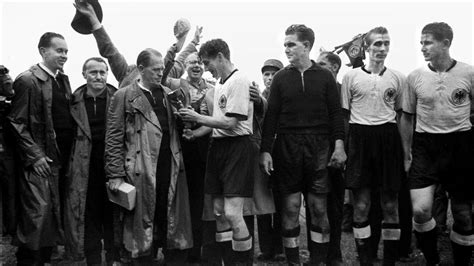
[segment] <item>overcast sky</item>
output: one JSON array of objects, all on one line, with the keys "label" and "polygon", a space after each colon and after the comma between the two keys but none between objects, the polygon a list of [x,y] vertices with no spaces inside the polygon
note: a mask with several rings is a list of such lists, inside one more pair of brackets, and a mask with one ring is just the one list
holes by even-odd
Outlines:
[{"label": "overcast sky", "polygon": [[[100,0],[104,15],[103,24],[117,47],[130,63],[134,63],[139,52],[145,48],[152,47],[164,53],[174,40],[172,28],[175,21],[182,17],[186,18],[193,24],[187,42],[191,41],[195,26],[199,25],[204,27],[202,42],[215,38],[222,38],[229,44],[231,51],[231,59],[238,68],[247,74],[250,79],[261,83],[260,69],[264,61],[269,58],[280,59],[285,65],[289,63],[284,54],[283,42],[285,29],[291,24],[304,23],[315,31],[316,39],[311,56],[316,60],[320,46],[331,51],[335,46],[350,40],[356,34],[365,32],[376,26],[384,26],[388,28],[391,39],[391,48],[385,64],[406,74],[425,63],[420,52],[420,31],[425,24],[436,21],[444,21],[451,25],[454,31],[454,38],[451,50],[452,58],[472,64],[473,46],[473,5],[471,1],[291,1],[268,1],[264,0],[246,1],[168,1],[160,0],[150,1]],[[69,25],[75,13],[72,0],[0,0],[0,36],[0,63],[8,67],[11,71],[13,77],[41,60],[37,47],[38,40],[45,31],[59,32],[65,37],[69,47],[69,58],[64,71],[69,75],[73,90],[84,83],[81,73],[82,64],[88,58],[99,54],[93,35],[79,35]],[[343,66],[338,79],[341,80],[343,75],[350,68]],[[109,82],[116,86],[116,82],[110,72]],[[343,64],[348,63],[346,55],[341,53]]]}]

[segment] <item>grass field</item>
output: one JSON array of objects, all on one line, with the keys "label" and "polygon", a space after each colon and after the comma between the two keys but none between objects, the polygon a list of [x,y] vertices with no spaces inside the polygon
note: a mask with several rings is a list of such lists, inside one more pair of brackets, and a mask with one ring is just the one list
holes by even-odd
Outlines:
[{"label": "grass field", "polygon": [[[343,257],[344,265],[359,265],[355,249],[355,245],[352,233],[343,233],[342,236],[341,246]],[[0,240],[0,265],[15,265],[15,259],[14,252],[17,249],[9,244],[11,238],[5,237]],[[451,253],[451,247],[448,235],[444,235],[439,238],[438,243],[441,259],[441,265],[453,265]],[[303,245],[300,249],[301,262],[307,262],[309,257],[309,253],[306,246],[306,230],[302,228],[306,225],[303,217],[301,220],[302,229],[302,233],[300,241]],[[396,265],[425,265],[423,256],[415,248],[415,261],[411,263],[399,263]],[[286,265],[286,263],[271,261],[258,261],[254,258],[254,265]],[[52,265],[70,265],[72,264],[65,261],[57,260],[52,262]],[[258,239],[256,236],[255,255],[259,254],[258,245]],[[378,258],[382,258],[382,243],[379,248]],[[449,224],[452,224],[452,218],[448,217]],[[374,265],[381,265],[381,261],[377,261]],[[60,247],[60,256],[63,251]]]}]

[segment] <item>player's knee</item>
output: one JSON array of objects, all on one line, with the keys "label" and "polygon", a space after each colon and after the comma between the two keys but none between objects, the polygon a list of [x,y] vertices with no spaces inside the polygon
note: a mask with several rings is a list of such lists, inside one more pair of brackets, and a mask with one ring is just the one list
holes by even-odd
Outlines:
[{"label": "player's knee", "polygon": [[284,209],[286,209],[294,211],[299,211],[299,210],[301,206],[301,200],[298,198],[288,198],[284,200]]},{"label": "player's knee", "polygon": [[413,205],[413,217],[416,222],[421,223],[427,222],[427,221],[431,219],[432,215],[431,214],[431,208],[428,206],[421,204],[417,205]]},{"label": "player's knee", "polygon": [[226,208],[225,211],[225,217],[229,222],[234,223],[237,221],[241,220],[243,219],[242,212],[234,208]]},{"label": "player's knee", "polygon": [[390,201],[386,201],[388,202],[384,202],[382,206],[384,212],[387,216],[394,217],[398,216],[398,205],[396,202]]},{"label": "player's knee", "polygon": [[316,204],[311,206],[312,215],[317,219],[323,219],[325,216],[326,218],[327,208],[325,205],[320,204]]},{"label": "player's knee", "polygon": [[466,213],[463,212],[459,213],[453,213],[453,217],[454,221],[453,228],[455,228],[458,230],[467,231],[472,230],[473,227],[472,222],[472,218],[469,213]]},{"label": "player's knee", "polygon": [[284,210],[282,210],[282,213],[284,217],[288,220],[294,220],[298,218],[299,216],[299,209],[293,208],[287,208]]},{"label": "player's knee", "polygon": [[359,201],[361,202],[356,202],[354,205],[354,210],[355,216],[358,216],[367,217],[370,209],[370,204],[366,203],[368,202]]}]

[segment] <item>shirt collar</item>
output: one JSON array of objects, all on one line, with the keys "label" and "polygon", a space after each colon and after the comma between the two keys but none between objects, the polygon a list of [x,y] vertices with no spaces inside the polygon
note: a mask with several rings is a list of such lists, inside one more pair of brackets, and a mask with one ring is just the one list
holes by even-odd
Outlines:
[{"label": "shirt collar", "polygon": [[137,80],[137,83],[138,85],[141,89],[151,93],[151,90],[147,88],[142,84],[141,84],[140,80]]},{"label": "shirt collar", "polygon": [[[361,68],[363,71],[369,74],[372,74],[372,72],[366,69],[366,65],[363,65]],[[381,76],[382,76],[387,69],[385,66],[383,68],[378,75]]]},{"label": "shirt collar", "polygon": [[[457,61],[453,59],[452,63],[448,69],[447,68],[445,72],[447,72],[451,70],[457,63]],[[433,65],[432,67],[430,63],[428,63],[428,66],[431,71],[436,72],[438,71],[433,67]]]},{"label": "shirt collar", "polygon": [[235,69],[224,79],[221,78],[219,81],[220,84],[224,84],[234,73],[238,71],[238,69]]},{"label": "shirt collar", "polygon": [[40,62],[39,65],[44,71],[48,73],[51,77],[56,78],[59,72],[59,70],[57,70],[55,74],[47,67],[45,67],[47,66],[43,64],[45,63]]}]

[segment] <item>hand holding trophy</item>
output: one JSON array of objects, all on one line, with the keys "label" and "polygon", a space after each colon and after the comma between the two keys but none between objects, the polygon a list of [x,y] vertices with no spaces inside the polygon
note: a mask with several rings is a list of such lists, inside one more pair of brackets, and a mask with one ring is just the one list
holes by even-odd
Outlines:
[{"label": "hand holding trophy", "polygon": [[[170,102],[176,110],[180,110],[184,108],[191,108],[186,98],[184,91],[180,88],[180,89],[175,90],[168,93],[167,96]],[[186,129],[191,129],[194,123],[193,122],[189,122],[183,121],[185,130]]]}]

